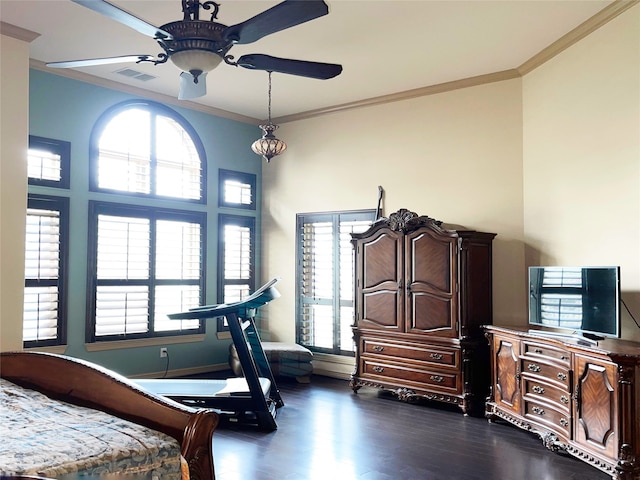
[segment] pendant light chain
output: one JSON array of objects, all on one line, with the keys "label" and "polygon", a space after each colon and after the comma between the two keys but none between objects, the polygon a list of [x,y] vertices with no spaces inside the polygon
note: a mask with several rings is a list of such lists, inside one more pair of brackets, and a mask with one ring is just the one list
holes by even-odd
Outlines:
[{"label": "pendant light chain", "polygon": [[271,120],[272,83],[272,71],[268,71],[268,123],[265,125],[260,125],[260,127],[263,131],[263,135],[261,139],[256,140],[252,145],[252,149],[256,154],[260,155],[268,162],[274,157],[285,151],[287,147],[285,143],[281,140],[277,139],[273,133],[278,127],[278,125],[274,125]]},{"label": "pendant light chain", "polygon": [[271,111],[272,91],[272,72],[268,70],[268,123],[271,124]]}]

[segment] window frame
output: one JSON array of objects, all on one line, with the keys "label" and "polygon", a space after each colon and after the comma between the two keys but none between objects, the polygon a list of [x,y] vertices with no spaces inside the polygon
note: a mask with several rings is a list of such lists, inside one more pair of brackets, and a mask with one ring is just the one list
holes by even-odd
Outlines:
[{"label": "window frame", "polygon": [[[217,263],[218,267],[217,276],[217,303],[224,303],[224,289],[227,284],[249,284],[249,293],[254,293],[256,286],[256,219],[252,216],[225,214],[218,214],[218,254]],[[225,266],[225,251],[224,230],[226,225],[238,225],[242,227],[248,227],[250,231],[250,242],[251,246],[250,259],[250,278],[247,280],[241,279],[237,280],[224,278]],[[229,331],[229,327],[223,317],[217,317],[217,331],[222,332]]]},{"label": "window frame", "polygon": [[[334,279],[332,303],[334,307],[333,326],[333,343],[332,348],[320,347],[308,344],[303,337],[303,324],[304,308],[305,304],[302,287],[303,283],[304,255],[303,228],[305,224],[316,222],[332,222],[333,226],[338,228],[333,230],[333,238],[334,246],[340,246],[340,229],[341,221],[370,221],[372,225],[376,219],[376,209],[363,209],[361,210],[353,210],[307,213],[296,214],[296,261],[295,282],[296,286],[295,315],[296,341],[315,352],[345,356],[355,356],[355,351],[340,349],[340,304],[341,300],[340,295],[340,261],[339,248],[333,250]],[[354,264],[352,259],[351,273],[354,274]]]},{"label": "window frame", "polygon": [[[42,194],[29,193],[27,200],[27,209],[55,210],[59,212],[59,249],[58,276],[55,282],[58,288],[57,330],[56,339],[23,341],[23,347],[28,348],[63,345],[67,344],[68,302],[69,239],[70,235],[69,225],[70,203],[69,198]],[[29,279],[25,277],[25,289],[31,287],[42,286],[42,283],[49,284],[54,284],[51,280],[45,281],[34,279]]]},{"label": "window frame", "polygon": [[[185,118],[174,110],[160,103],[147,100],[138,99],[124,101],[112,106],[102,113],[92,129],[89,145],[89,191],[113,194],[120,196],[130,196],[140,198],[147,198],[199,204],[207,204],[207,159],[203,143],[196,131]],[[150,193],[134,192],[99,187],[99,144],[101,135],[106,127],[115,116],[129,109],[133,108],[144,109],[150,112],[151,116],[166,116],[177,122],[189,135],[194,144],[200,160],[201,173],[200,178],[200,199],[194,199],[175,197],[156,194],[157,187],[156,182],[157,174],[155,153],[151,154],[150,179]]]},{"label": "window frame", "polygon": [[66,141],[37,136],[33,135],[29,135],[29,150],[38,148],[44,150],[60,155],[60,180],[54,180],[38,178],[28,176],[28,185],[70,189],[70,171],[71,143]]},{"label": "window frame", "polygon": [[[155,297],[155,287],[165,284],[178,285],[182,284],[189,285],[197,284],[200,288],[199,305],[204,303],[206,288],[206,242],[207,224],[205,212],[182,210],[139,205],[132,205],[105,201],[89,200],[88,226],[87,297],[86,332],[86,343],[97,343],[113,341],[146,338],[157,338],[198,334],[204,334],[206,325],[204,320],[199,320],[199,327],[195,329],[160,331],[154,331]],[[147,332],[137,333],[106,335],[97,336],[95,321],[98,282],[97,273],[98,219],[100,214],[128,217],[147,218],[153,223],[160,220],[190,221],[201,225],[200,259],[201,263],[199,273],[200,277],[197,283],[192,280],[170,281],[156,278],[154,265],[156,249],[155,226],[150,225],[150,233],[149,276],[147,280],[138,280],[140,284],[149,285],[149,304],[148,317],[149,327]],[[127,284],[126,280],[109,280],[113,285],[118,285],[118,281],[123,285]]]},{"label": "window frame", "polygon": [[[219,169],[218,174],[218,206],[221,207],[234,208],[250,210],[256,210],[256,194],[257,176],[254,174],[243,172],[224,169]],[[250,185],[251,191],[251,202],[248,204],[225,202],[225,180],[235,180]]]}]

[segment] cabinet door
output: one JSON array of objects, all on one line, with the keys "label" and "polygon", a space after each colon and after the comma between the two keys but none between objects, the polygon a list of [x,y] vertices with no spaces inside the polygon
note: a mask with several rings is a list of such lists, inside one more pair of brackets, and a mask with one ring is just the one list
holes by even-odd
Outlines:
[{"label": "cabinet door", "polygon": [[576,376],[575,397],[574,434],[574,440],[583,447],[599,454],[616,458],[618,451],[618,437],[616,429],[618,414],[616,368],[614,364],[576,354],[574,371]]},{"label": "cabinet door", "polygon": [[513,412],[519,415],[521,402],[520,387],[519,355],[520,349],[520,343],[517,339],[505,338],[494,334],[492,350],[493,356],[494,376],[493,380],[494,398],[496,404]]},{"label": "cabinet door", "polygon": [[403,294],[402,290],[403,256],[401,234],[392,230],[384,229],[379,231],[371,237],[357,241],[356,247],[356,273],[357,323],[359,328],[380,329],[387,331],[402,331],[403,327]]},{"label": "cabinet door", "polygon": [[406,331],[412,333],[431,334],[443,337],[456,337],[458,332],[457,314],[458,308],[456,291],[457,275],[457,237],[443,237],[428,229],[420,229],[406,235],[405,245],[406,265],[406,298],[405,302],[406,318]]}]

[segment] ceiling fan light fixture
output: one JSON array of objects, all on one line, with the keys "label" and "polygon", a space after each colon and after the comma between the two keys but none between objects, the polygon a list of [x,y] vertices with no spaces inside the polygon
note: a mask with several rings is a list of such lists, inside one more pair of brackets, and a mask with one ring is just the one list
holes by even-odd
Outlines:
[{"label": "ceiling fan light fixture", "polygon": [[204,72],[208,72],[216,68],[222,62],[222,57],[216,53],[205,50],[183,50],[171,54],[170,59],[180,70],[191,73],[196,81],[198,76]]}]

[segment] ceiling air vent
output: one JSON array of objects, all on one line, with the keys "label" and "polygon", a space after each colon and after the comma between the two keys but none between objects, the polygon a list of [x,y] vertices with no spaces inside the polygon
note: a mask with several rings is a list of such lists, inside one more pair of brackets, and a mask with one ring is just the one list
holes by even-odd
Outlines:
[{"label": "ceiling air vent", "polygon": [[148,81],[157,78],[157,77],[137,71],[133,69],[127,68],[123,68],[123,69],[113,72],[127,77],[134,78],[141,81]]}]

